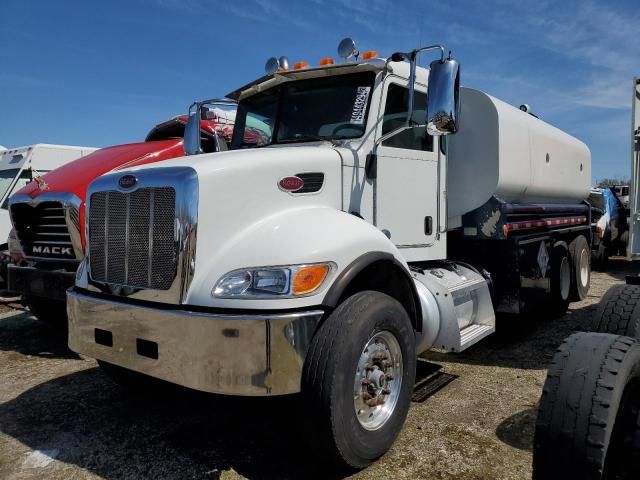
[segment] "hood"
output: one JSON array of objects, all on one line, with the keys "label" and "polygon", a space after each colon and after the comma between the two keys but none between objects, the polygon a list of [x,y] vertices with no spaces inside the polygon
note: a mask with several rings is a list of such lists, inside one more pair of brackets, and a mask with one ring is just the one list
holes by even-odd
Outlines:
[{"label": "hood", "polygon": [[34,198],[45,192],[72,192],[84,202],[87,187],[91,181],[109,171],[136,166],[168,159],[183,156],[182,139],[171,139],[167,140],[127,144],[104,148],[60,167],[42,176],[38,182],[33,181],[16,193],[21,194],[26,194]]}]

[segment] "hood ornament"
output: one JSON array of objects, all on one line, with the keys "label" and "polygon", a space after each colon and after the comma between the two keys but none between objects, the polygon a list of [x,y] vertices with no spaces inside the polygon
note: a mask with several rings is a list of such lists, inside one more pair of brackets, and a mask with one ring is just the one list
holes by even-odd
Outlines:
[{"label": "hood ornament", "polygon": [[39,190],[47,190],[49,187],[45,180],[44,179],[39,173],[34,170],[32,179],[35,181]]},{"label": "hood ornament", "polygon": [[118,180],[118,184],[121,188],[126,189],[132,188],[138,183],[138,179],[134,175],[128,174],[123,176]]}]

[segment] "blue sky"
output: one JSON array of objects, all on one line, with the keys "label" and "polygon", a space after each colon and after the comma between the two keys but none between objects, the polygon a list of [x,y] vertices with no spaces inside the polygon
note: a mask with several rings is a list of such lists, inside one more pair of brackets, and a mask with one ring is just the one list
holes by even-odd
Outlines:
[{"label": "blue sky", "polygon": [[453,1],[318,0],[298,1],[270,0],[108,0],[0,0],[0,145],[15,146],[39,142],[104,146],[142,140],[152,125],[181,112],[195,99],[221,96],[262,74],[266,58],[286,54],[292,61],[305,60],[315,64],[321,57],[334,56],[338,41],[348,35],[356,39],[361,50],[376,49],[383,55],[432,43],[445,43],[462,64],[462,84],[481,89],[512,104],[528,103],[540,117],[583,140],[592,150],[594,179],[610,176],[629,176],[631,82],[634,75],[640,76],[640,14],[636,1],[555,1],[469,0]]}]

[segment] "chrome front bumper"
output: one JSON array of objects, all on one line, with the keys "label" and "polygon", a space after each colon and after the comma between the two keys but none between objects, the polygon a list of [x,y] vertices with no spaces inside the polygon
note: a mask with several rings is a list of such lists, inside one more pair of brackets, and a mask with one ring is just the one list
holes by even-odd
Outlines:
[{"label": "chrome front bumper", "polygon": [[76,289],[67,291],[67,306],[69,321],[69,347],[75,352],[174,383],[202,391],[225,394],[255,396],[288,394],[299,392],[303,364],[311,339],[324,312],[320,310],[293,313],[273,314],[268,313],[227,315],[148,307],[100,298]]}]

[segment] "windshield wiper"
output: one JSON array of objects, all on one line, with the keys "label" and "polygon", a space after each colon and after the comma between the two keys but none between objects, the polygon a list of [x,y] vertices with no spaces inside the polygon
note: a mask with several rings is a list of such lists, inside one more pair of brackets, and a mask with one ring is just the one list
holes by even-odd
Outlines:
[{"label": "windshield wiper", "polygon": [[331,143],[335,146],[339,144],[330,137],[324,137],[312,134],[296,134],[294,138],[289,138],[281,139],[276,143],[294,143],[306,141],[310,140],[327,141]]}]

